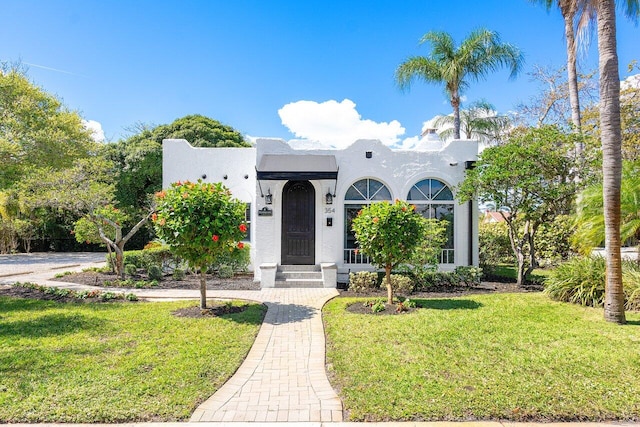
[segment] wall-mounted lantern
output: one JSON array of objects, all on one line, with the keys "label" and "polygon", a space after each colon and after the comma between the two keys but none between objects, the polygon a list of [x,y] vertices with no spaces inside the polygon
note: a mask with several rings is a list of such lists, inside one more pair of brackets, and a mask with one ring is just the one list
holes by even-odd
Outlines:
[{"label": "wall-mounted lantern", "polygon": [[269,188],[267,193],[265,196],[264,194],[265,202],[267,205],[271,205],[273,202],[273,196],[270,192],[270,188]]},{"label": "wall-mounted lantern", "polygon": [[329,205],[333,203],[333,196],[329,190],[325,196],[325,202],[328,206]]}]

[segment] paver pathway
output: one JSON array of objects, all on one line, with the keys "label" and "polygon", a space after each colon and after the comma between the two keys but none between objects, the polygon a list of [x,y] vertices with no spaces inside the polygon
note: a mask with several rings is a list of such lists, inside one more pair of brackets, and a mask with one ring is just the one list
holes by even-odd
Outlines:
[{"label": "paver pathway", "polygon": [[268,305],[268,312],[254,344],[244,362],[234,376],[216,393],[199,407],[191,417],[191,421],[241,421],[276,422],[286,421],[303,422],[342,421],[342,404],[327,378],[325,368],[325,342],[320,310],[326,301],[338,294],[334,289],[263,289],[259,298]]}]

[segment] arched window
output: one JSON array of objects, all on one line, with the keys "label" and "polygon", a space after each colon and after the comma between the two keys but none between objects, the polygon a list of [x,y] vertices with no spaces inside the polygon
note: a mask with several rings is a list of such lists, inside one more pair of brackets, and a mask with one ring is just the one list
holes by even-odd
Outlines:
[{"label": "arched window", "polygon": [[344,209],[344,222],[345,226],[344,233],[344,262],[352,264],[366,264],[370,263],[369,258],[357,252],[357,246],[355,236],[351,228],[352,222],[361,208],[373,202],[387,200],[392,200],[391,193],[387,187],[381,182],[374,179],[367,178],[358,181],[351,185],[345,194]]},{"label": "arched window", "polygon": [[436,179],[425,179],[412,186],[407,196],[407,200],[411,202],[415,205],[418,212],[424,217],[430,219],[447,220],[447,240],[441,253],[439,261],[442,264],[451,264],[455,262],[454,257],[454,198],[451,189],[444,183]]}]

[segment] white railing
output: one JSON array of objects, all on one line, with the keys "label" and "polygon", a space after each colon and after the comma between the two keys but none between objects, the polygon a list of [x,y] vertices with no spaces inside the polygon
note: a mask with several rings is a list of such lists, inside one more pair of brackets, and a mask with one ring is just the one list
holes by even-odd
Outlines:
[{"label": "white railing", "polygon": [[364,255],[356,249],[344,249],[344,262],[347,264],[370,264],[370,259],[368,256]]},{"label": "white railing", "polygon": [[[344,249],[344,260],[345,264],[370,264],[370,258],[357,250],[359,249]],[[439,264],[455,264],[455,254],[454,249],[443,249],[439,257]]]}]

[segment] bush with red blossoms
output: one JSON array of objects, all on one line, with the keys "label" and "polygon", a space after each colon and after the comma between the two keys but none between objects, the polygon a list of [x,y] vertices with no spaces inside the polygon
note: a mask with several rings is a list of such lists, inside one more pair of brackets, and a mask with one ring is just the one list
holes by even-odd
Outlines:
[{"label": "bush with red blossoms", "polygon": [[214,264],[227,253],[240,246],[239,242],[245,237],[247,227],[244,223],[245,203],[233,198],[229,190],[220,183],[205,183],[200,180],[196,183],[188,182],[174,182],[169,189],[156,194],[157,209],[154,224],[158,237],[169,245],[172,252],[188,261],[190,265],[201,272],[201,307],[206,308],[206,288],[205,273],[209,265]]}]

